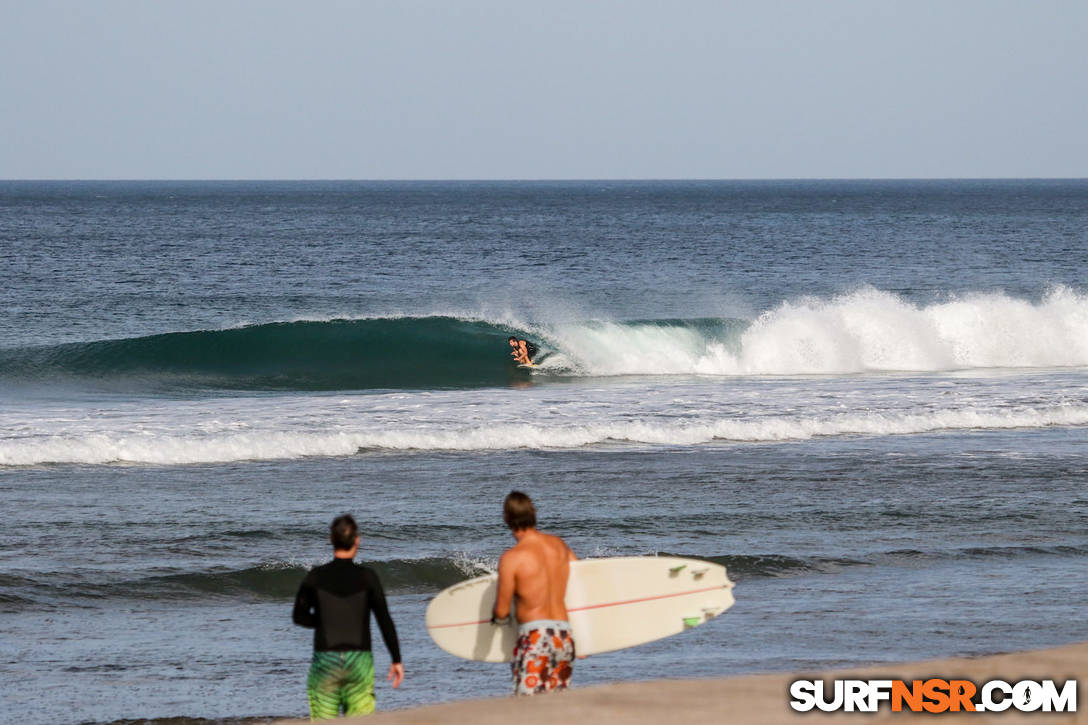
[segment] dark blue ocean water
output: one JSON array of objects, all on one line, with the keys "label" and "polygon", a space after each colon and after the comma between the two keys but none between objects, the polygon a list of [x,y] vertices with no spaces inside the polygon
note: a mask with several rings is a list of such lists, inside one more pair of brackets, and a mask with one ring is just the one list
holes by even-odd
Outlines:
[{"label": "dark blue ocean water", "polygon": [[[678,637],[578,662],[577,683],[715,675],[1005,651],[1084,640],[1088,576],[1088,181],[1009,181],[396,183],[0,182],[0,498],[0,719],[35,723],[302,715],[310,633],[290,625],[290,601],[305,569],[326,559],[325,528],[334,514],[351,510],[363,527],[363,553],[387,585],[409,676],[399,692],[379,685],[380,709],[506,693],[505,667],[458,661],[429,643],[421,614],[439,589],[489,569],[511,540],[499,521],[500,500],[513,487],[535,497],[544,527],[564,536],[581,556],[684,554],[723,562],[736,582],[737,605],[724,617]],[[504,337],[515,333],[538,341],[546,356],[531,376],[509,366]]]}]

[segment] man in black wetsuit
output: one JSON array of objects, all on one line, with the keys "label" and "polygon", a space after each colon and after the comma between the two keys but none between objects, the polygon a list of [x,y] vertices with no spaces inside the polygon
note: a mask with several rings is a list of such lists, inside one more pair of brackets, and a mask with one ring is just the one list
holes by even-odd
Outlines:
[{"label": "man in black wetsuit", "polygon": [[293,620],[295,624],[314,629],[314,653],[307,683],[311,720],[320,720],[337,717],[342,709],[347,716],[369,714],[375,709],[373,660],[371,651],[370,614],[374,613],[392,661],[388,674],[394,688],[398,687],[404,676],[396,631],[388,610],[382,585],[372,569],[352,562],[359,545],[358,527],[351,515],[343,515],[333,520],[330,530],[335,557],[331,562],[312,569],[301,584],[294,603]]}]

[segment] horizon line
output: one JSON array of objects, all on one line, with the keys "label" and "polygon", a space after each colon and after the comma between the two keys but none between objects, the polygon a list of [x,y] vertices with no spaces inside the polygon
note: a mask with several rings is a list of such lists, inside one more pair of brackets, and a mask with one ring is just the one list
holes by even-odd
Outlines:
[{"label": "horizon line", "polygon": [[1088,176],[923,176],[797,176],[767,177],[692,177],[441,177],[214,177],[20,177],[0,178],[0,183],[55,182],[199,182],[251,183],[258,182],[347,182],[380,183],[398,182],[407,183],[483,183],[506,182],[531,183],[608,182],[763,182],[788,181],[1088,181]]}]

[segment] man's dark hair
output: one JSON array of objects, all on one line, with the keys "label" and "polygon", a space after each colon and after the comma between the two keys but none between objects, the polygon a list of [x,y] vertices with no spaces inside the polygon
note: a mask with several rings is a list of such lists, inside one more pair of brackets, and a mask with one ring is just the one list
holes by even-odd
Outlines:
[{"label": "man's dark hair", "polygon": [[352,549],[355,545],[358,532],[358,528],[356,523],[352,516],[348,514],[344,514],[334,519],[330,527],[330,539],[334,549],[345,551]]},{"label": "man's dark hair", "polygon": [[518,340],[519,339],[514,336],[510,336],[508,339],[508,342],[517,342]]},{"label": "man's dark hair", "polygon": [[536,527],[536,515],[535,508],[529,496],[519,491],[513,491],[504,499],[503,514],[504,523],[513,531],[517,531]]}]

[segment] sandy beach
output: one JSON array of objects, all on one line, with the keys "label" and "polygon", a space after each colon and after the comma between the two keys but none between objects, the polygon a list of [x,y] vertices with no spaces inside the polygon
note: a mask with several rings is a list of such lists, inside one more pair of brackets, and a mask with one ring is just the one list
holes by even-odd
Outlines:
[{"label": "sandy beach", "polygon": [[[762,725],[814,718],[822,722],[867,720],[902,722],[932,720],[935,715],[888,711],[887,704],[876,714],[842,713],[796,713],[789,707],[789,684],[796,679],[837,678],[888,679],[966,679],[979,684],[996,678],[1012,683],[1022,679],[1059,681],[1078,678],[1078,698],[1083,697],[1088,676],[1088,641],[1063,647],[974,658],[944,659],[843,670],[754,675],[719,679],[625,683],[576,689],[561,695],[532,698],[492,698],[380,713],[367,718],[346,720],[378,724],[453,723],[473,723],[479,725],[574,723],[740,723]],[[1012,709],[999,713],[945,713],[938,716],[940,721],[997,722],[1007,725],[1023,722],[1088,723],[1088,712],[1078,700],[1078,713],[1023,713]],[[307,721],[284,721],[283,725]]]}]

